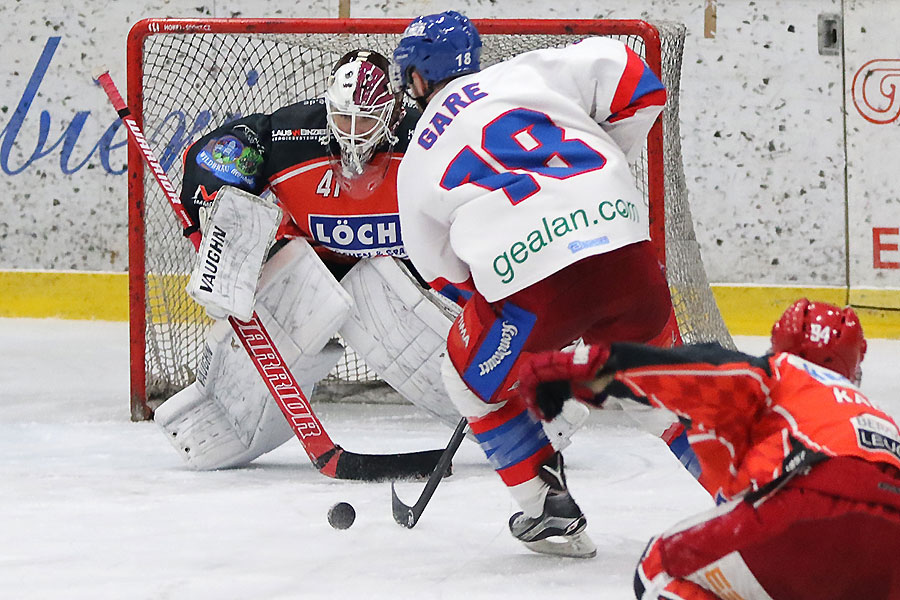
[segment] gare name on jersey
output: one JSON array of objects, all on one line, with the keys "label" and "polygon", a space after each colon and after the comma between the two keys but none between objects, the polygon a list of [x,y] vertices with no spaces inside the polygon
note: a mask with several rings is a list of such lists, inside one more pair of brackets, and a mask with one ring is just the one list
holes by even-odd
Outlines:
[{"label": "gare name on jersey", "polygon": [[418,144],[427,150],[431,148],[438,138],[450,124],[455,116],[463,109],[480,99],[489,95],[478,88],[480,84],[476,82],[462,87],[463,92],[468,100],[464,99],[457,93],[450,93],[441,105],[451,114],[448,116],[439,111],[431,118],[430,123],[419,135]]}]

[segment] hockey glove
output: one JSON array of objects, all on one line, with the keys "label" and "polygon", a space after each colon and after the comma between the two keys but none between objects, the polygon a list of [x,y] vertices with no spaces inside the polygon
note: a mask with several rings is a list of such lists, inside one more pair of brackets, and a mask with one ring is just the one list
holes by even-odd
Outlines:
[{"label": "hockey glove", "polygon": [[210,317],[218,320],[232,315],[242,321],[248,321],[253,313],[258,282],[267,253],[274,239],[282,214],[279,207],[248,192],[224,185],[217,193],[208,221],[204,226],[202,240],[187,287],[187,294],[205,308]]},{"label": "hockey glove", "polygon": [[539,353],[527,357],[519,368],[519,391],[525,401],[534,414],[541,419],[547,421],[551,420],[561,412],[564,402],[572,398],[594,405],[594,393],[587,384],[594,379],[597,372],[602,368],[609,356],[609,348],[603,344],[590,346],[579,346],[572,350]]}]

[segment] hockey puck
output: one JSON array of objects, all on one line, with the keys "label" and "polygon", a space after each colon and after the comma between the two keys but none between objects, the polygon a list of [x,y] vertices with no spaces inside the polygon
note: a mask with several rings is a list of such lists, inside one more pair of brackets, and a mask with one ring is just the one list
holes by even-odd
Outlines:
[{"label": "hockey puck", "polygon": [[352,505],[346,502],[340,502],[333,505],[329,510],[327,516],[329,524],[335,529],[343,530],[351,527],[355,520],[356,513]]}]

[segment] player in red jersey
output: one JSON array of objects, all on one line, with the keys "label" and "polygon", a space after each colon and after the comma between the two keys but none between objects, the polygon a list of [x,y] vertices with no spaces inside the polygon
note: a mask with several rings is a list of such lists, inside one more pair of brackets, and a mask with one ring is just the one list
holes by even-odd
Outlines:
[{"label": "player in red jersey", "polygon": [[701,484],[727,502],[690,519],[651,540],[640,561],[634,582],[637,599],[808,600],[898,600],[900,594],[900,430],[894,419],[870,401],[857,387],[867,343],[854,310],[801,299],[790,306],[772,329],[772,351],[761,358],[727,350],[713,344],[664,349],[628,344],[583,347],[574,351],[532,355],[519,372],[522,392],[535,412],[545,419],[552,416],[570,395],[599,408],[608,397],[624,398],[674,411],[688,428],[688,437],[702,467]]}]

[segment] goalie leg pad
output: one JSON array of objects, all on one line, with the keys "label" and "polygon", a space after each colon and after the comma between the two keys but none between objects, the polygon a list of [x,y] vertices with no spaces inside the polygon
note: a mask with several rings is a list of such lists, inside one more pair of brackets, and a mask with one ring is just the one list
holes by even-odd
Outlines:
[{"label": "goalie leg pad", "polygon": [[[214,357],[206,386],[198,380],[162,404],[154,413],[154,420],[189,465],[199,471],[241,466],[278,447],[291,438],[293,433],[277,403],[266,388],[236,337],[230,336],[213,353]],[[288,363],[307,397],[313,391],[315,382],[326,376],[343,355],[343,347],[332,341],[320,352],[310,357],[301,356]]]},{"label": "goalie leg pad", "polygon": [[401,262],[389,257],[377,257],[361,261],[348,272],[341,283],[354,299],[354,307],[350,317],[339,330],[343,340],[359,354],[366,364],[408,401],[431,414],[454,429],[461,417],[448,396],[441,377],[441,362],[446,350],[446,337],[454,317],[454,305],[431,292],[421,288]]},{"label": "goalie leg pad", "polygon": [[212,469],[227,465],[229,460],[216,460],[218,456],[239,457],[248,449],[236,433],[224,408],[218,403],[205,396],[201,385],[196,381],[164,402],[154,413],[154,420],[166,435],[175,448],[192,467],[199,469]]},{"label": "goalie leg pad", "polygon": [[294,239],[281,248],[267,263],[260,280],[259,299],[257,309],[261,317],[265,315],[265,323],[268,328],[270,322],[277,322],[284,332],[302,353],[315,353],[324,347],[350,315],[354,300],[335,278],[308,243],[302,239]]},{"label": "goalie leg pad", "polygon": [[[208,333],[195,383],[162,404],[156,411],[154,419],[187,462],[196,469],[216,469],[243,465],[279,446],[292,437],[292,430],[228,322],[223,320],[214,324]],[[271,258],[264,269],[256,309],[279,351],[306,395],[310,396],[315,383],[326,376],[342,357],[343,349],[339,343],[329,341],[349,314],[352,300],[304,240],[292,240]]]}]

